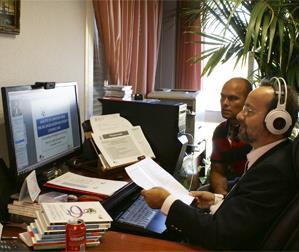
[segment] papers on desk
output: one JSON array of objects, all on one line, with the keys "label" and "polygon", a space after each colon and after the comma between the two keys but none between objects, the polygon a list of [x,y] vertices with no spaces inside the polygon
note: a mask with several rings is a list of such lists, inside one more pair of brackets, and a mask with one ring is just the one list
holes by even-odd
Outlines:
[{"label": "papers on desk", "polygon": [[87,194],[103,196],[110,196],[116,191],[124,186],[129,182],[112,180],[94,178],[80,175],[68,172],[56,178],[45,183],[44,186],[71,191]]},{"label": "papers on desk", "polygon": [[125,168],[126,171],[129,176],[136,184],[144,189],[149,189],[153,187],[162,187],[168,191],[174,196],[182,201],[187,204],[190,205],[194,198],[194,197],[190,196],[188,190],[176,180],[166,171],[154,161],[149,158],[140,161],[136,163]]},{"label": "papers on desk", "polygon": [[150,157],[154,158],[155,156],[151,148],[144,135],[140,126],[134,126],[126,119],[117,114],[107,114],[109,115],[93,116],[90,119],[91,126],[93,131],[92,136],[92,142],[98,154],[104,168],[109,170],[118,167],[130,164],[138,161],[140,157]]}]

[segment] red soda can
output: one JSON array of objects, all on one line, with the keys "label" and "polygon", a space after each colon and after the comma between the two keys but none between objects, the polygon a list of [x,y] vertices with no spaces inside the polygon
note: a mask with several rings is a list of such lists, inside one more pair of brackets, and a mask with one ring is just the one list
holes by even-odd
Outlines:
[{"label": "red soda can", "polygon": [[80,252],[85,251],[86,243],[86,226],[83,220],[72,219],[71,218],[66,225],[66,250],[67,252],[80,251]]}]

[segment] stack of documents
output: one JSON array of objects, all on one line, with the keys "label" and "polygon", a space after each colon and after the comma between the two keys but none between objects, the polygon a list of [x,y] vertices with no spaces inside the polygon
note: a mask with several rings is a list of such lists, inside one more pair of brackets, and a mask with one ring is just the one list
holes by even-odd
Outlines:
[{"label": "stack of documents", "polygon": [[37,203],[20,201],[18,200],[14,200],[12,203],[8,204],[8,212],[10,216],[10,220],[12,221],[19,222],[23,222],[28,223],[32,221],[36,216],[35,211],[40,209],[40,205]]},{"label": "stack of documents", "polygon": [[128,85],[127,86],[119,85],[104,85],[104,97],[112,97],[121,98],[124,100],[130,100],[132,95],[132,86]]},{"label": "stack of documents", "polygon": [[136,162],[143,158],[147,157],[156,158],[149,144],[144,135],[140,126],[134,126],[126,119],[117,114],[107,114],[109,115],[93,116],[90,119],[91,126],[93,132],[91,141],[103,166],[103,170],[108,170],[119,167],[122,167]]},{"label": "stack of documents", "polygon": [[92,201],[94,202],[70,202],[48,203],[41,203],[41,210],[36,212],[37,217],[34,222],[30,223],[27,227],[27,236],[30,241],[26,241],[26,244],[32,244],[33,250],[39,250],[60,249],[65,248],[65,234],[67,221],[73,218],[77,218],[83,220],[86,226],[86,246],[88,247],[97,246],[105,232],[110,228],[112,219],[99,202]]}]

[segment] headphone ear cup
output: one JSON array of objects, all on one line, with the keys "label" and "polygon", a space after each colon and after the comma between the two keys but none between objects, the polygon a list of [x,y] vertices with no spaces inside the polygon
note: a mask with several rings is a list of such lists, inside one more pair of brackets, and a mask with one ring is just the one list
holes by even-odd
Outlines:
[{"label": "headphone ear cup", "polygon": [[274,109],[269,112],[265,118],[265,123],[266,127],[269,131],[270,132],[275,135],[278,135],[286,133],[289,129],[292,123],[292,119],[290,115],[287,111],[278,109]]}]

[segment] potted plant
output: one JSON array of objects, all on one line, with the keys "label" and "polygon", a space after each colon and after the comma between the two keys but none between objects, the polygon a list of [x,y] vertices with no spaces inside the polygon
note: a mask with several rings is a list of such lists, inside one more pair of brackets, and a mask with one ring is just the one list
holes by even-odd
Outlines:
[{"label": "potted plant", "polygon": [[[198,62],[208,57],[207,63],[204,67],[203,74],[208,74],[213,70],[216,65],[227,61],[228,59],[235,58],[237,64],[245,61],[249,53],[253,56],[258,66],[258,71],[255,72],[256,79],[265,78],[275,76],[283,76],[287,81],[288,85],[292,85],[299,93],[299,7],[298,0],[211,0],[190,0],[190,6],[184,8],[180,11],[187,19],[190,25],[196,18],[200,17],[202,22],[202,29],[197,31],[191,31],[200,34],[204,39],[199,42],[213,45],[213,48],[204,51],[199,55],[195,55],[192,59],[194,63]],[[215,34],[208,34],[204,32],[204,28],[212,24],[215,25],[224,25],[222,31]]]}]

